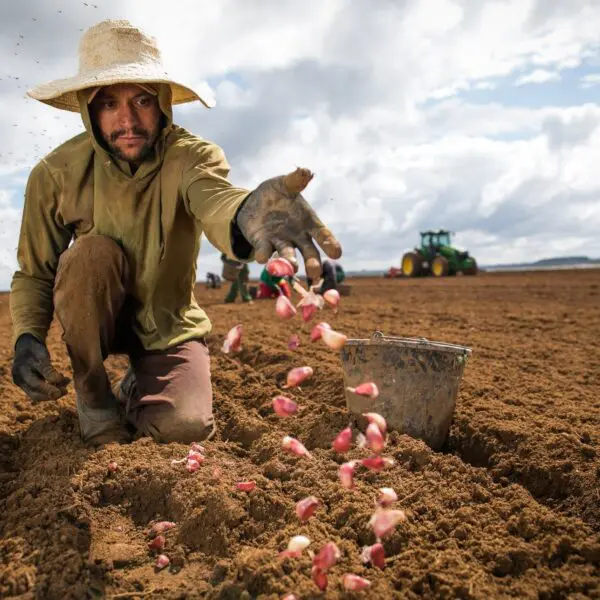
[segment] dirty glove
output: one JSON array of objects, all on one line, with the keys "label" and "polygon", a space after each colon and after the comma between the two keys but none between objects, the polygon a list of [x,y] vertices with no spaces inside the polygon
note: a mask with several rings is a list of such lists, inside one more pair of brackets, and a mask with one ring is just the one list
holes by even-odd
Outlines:
[{"label": "dirty glove", "polygon": [[247,241],[253,246],[257,262],[265,264],[275,251],[293,264],[297,271],[298,266],[295,256],[295,248],[299,249],[304,259],[307,278],[318,280],[321,274],[321,264],[319,251],[313,242],[313,238],[330,258],[337,259],[342,255],[341,246],[332,233],[321,221],[300,192],[305,188],[313,177],[311,170],[298,168],[295,172],[264,181],[251,193],[237,213],[236,224]]},{"label": "dirty glove", "polygon": [[45,345],[36,338],[30,334],[22,334],[17,340],[12,368],[12,376],[14,383],[18,386],[36,403],[46,400],[55,400],[66,394],[66,387],[70,379],[62,375],[52,367],[49,353]]}]

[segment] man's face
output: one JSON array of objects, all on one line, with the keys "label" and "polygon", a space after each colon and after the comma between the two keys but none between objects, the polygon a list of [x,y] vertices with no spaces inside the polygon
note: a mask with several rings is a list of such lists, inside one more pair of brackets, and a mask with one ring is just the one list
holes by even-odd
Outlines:
[{"label": "man's face", "polygon": [[137,165],[150,155],[160,130],[161,114],[157,97],[134,84],[117,84],[101,88],[91,102],[90,111],[92,120],[111,152],[119,158]]}]

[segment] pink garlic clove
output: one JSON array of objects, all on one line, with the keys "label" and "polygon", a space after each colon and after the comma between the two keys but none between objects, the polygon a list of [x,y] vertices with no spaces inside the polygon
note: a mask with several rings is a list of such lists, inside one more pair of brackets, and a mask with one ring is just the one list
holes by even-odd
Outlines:
[{"label": "pink garlic clove", "polygon": [[371,423],[367,426],[366,433],[366,438],[370,447],[374,453],[379,454],[384,450],[385,446],[385,440],[379,427],[375,423]]},{"label": "pink garlic clove", "polygon": [[339,350],[345,345],[347,340],[347,336],[331,329],[321,328],[321,336],[325,344],[329,347],[334,350]]},{"label": "pink garlic clove", "polygon": [[360,590],[367,588],[371,585],[370,581],[366,579],[354,574],[347,573],[343,576],[342,581],[343,587],[347,590],[353,591]]},{"label": "pink garlic clove", "polygon": [[205,454],[205,447],[200,444],[194,441],[191,445],[191,450],[200,454]]},{"label": "pink garlic clove", "polygon": [[331,326],[326,322],[322,322],[313,327],[310,336],[310,341],[315,342],[322,338],[322,329],[327,329],[331,330]]},{"label": "pink garlic clove", "polygon": [[384,548],[381,543],[377,543],[371,546],[365,546],[362,551],[361,556],[362,563],[374,565],[373,566],[383,570],[385,567],[385,557]]},{"label": "pink garlic clove", "polygon": [[378,508],[370,519],[369,523],[378,539],[383,538],[392,531],[393,531],[398,523],[406,521],[406,516],[403,510],[387,509]]},{"label": "pink garlic clove", "polygon": [[285,418],[293,415],[297,412],[298,408],[297,404],[292,400],[282,395],[278,395],[273,399],[272,404],[274,411],[279,417]]},{"label": "pink garlic clove", "polygon": [[387,424],[385,418],[381,415],[377,413],[363,413],[362,416],[366,418],[369,423],[373,423],[377,425],[384,436],[387,431]]},{"label": "pink garlic clove", "polygon": [[205,461],[205,459],[204,455],[196,451],[192,450],[191,449],[188,453],[187,458],[188,461],[193,460],[201,464]]},{"label": "pink garlic clove", "polygon": [[116,472],[118,469],[118,464],[114,461],[110,461],[112,462],[109,462],[107,467],[109,472]]},{"label": "pink garlic clove", "polygon": [[326,291],[323,295],[324,300],[333,308],[336,310],[340,303],[340,293],[336,290],[332,289]]},{"label": "pink garlic clove", "polygon": [[241,491],[248,492],[253,491],[256,487],[256,482],[254,481],[241,481],[243,482],[238,482],[236,485],[236,489]]},{"label": "pink garlic clove", "polygon": [[162,535],[157,535],[152,541],[148,543],[147,547],[151,550],[161,550],[165,547],[166,543],[166,538]]},{"label": "pink garlic clove", "polygon": [[347,452],[350,448],[352,443],[352,431],[350,427],[344,429],[337,435],[332,444],[332,447],[336,452],[343,453]]},{"label": "pink garlic clove", "polygon": [[149,530],[148,535],[156,535],[161,534],[175,527],[177,523],[166,521],[159,521],[161,522],[154,523]]},{"label": "pink garlic clove", "polygon": [[353,489],[354,485],[353,480],[354,473],[357,461],[350,461],[342,464],[339,468],[338,472],[340,481],[342,486],[347,489]]},{"label": "pink garlic clove", "polygon": [[395,491],[391,488],[386,487],[384,488],[380,488],[379,490],[381,493],[378,499],[378,503],[382,506],[388,506],[397,501],[398,497]]},{"label": "pink garlic clove", "polygon": [[310,321],[314,316],[318,310],[317,306],[313,304],[306,304],[301,306],[301,312],[303,321],[306,322]]},{"label": "pink garlic clove", "polygon": [[301,552],[307,548],[311,544],[311,540],[307,537],[302,535],[298,535],[291,538],[288,544],[287,550],[291,552]]},{"label": "pink garlic clove", "polygon": [[292,593],[288,594],[281,600],[297,600],[297,597]]},{"label": "pink garlic clove", "polygon": [[309,378],[313,375],[313,368],[306,366],[291,369],[288,374],[286,384],[286,385],[282,387],[286,388],[297,387],[304,381]]},{"label": "pink garlic clove", "polygon": [[293,454],[300,456],[305,456],[311,459],[312,455],[300,441],[290,436],[286,436],[283,438],[282,445],[283,449]]},{"label": "pink garlic clove", "polygon": [[220,467],[216,466],[214,466],[212,472],[212,477],[215,479],[220,479],[220,478],[222,474],[222,470]]},{"label": "pink garlic clove", "polygon": [[166,567],[170,564],[170,559],[165,555],[164,554],[160,554],[157,558],[155,565],[156,568],[160,570]]},{"label": "pink garlic clove", "polygon": [[367,445],[367,440],[364,434],[363,434],[359,432],[356,437],[356,446],[361,449],[366,447]]},{"label": "pink garlic clove", "polygon": [[301,521],[306,521],[312,517],[316,511],[320,503],[318,499],[314,496],[310,496],[296,503],[296,513]]},{"label": "pink garlic clove", "polygon": [[298,335],[296,334],[292,334],[289,339],[288,342],[288,350],[293,351],[297,350],[300,344],[300,339]]},{"label": "pink garlic clove", "polygon": [[287,297],[281,294],[277,299],[276,303],[275,308],[277,315],[283,319],[290,319],[294,317],[297,313],[296,309]]},{"label": "pink garlic clove", "polygon": [[278,277],[293,277],[295,273],[293,265],[286,259],[282,257],[278,257],[269,260],[266,267],[267,271],[271,276]]},{"label": "pink garlic clove", "polygon": [[318,554],[314,556],[312,561],[313,567],[315,567],[321,571],[326,572],[332,567],[334,566],[341,556],[341,552],[335,543],[331,542],[327,542],[321,549]]},{"label": "pink garlic clove", "polygon": [[187,461],[186,468],[188,472],[193,473],[197,471],[200,467],[200,462],[197,461],[192,459]]},{"label": "pink garlic clove", "polygon": [[239,352],[241,348],[243,329],[242,325],[235,325],[228,333],[224,341],[222,348],[222,352],[227,354]]},{"label": "pink garlic clove", "polygon": [[325,591],[328,585],[328,581],[327,574],[315,567],[312,567],[311,574],[313,581],[321,591]]},{"label": "pink garlic clove", "polygon": [[372,471],[378,472],[382,470],[387,466],[392,466],[396,463],[393,459],[385,457],[376,456],[365,458],[360,460],[361,465]]},{"label": "pink garlic clove", "polygon": [[365,382],[356,387],[346,387],[347,390],[358,395],[369,397],[372,399],[376,399],[379,395],[379,391],[377,385],[372,382]]}]

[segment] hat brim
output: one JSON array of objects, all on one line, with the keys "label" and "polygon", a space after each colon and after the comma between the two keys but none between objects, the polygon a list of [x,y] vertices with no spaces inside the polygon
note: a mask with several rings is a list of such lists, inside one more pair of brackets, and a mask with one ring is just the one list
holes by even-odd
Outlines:
[{"label": "hat brim", "polygon": [[91,87],[99,87],[123,83],[161,83],[170,85],[172,89],[172,105],[195,101],[199,101],[208,108],[213,108],[216,103],[210,93],[200,93],[189,87],[172,80],[164,70],[156,68],[153,64],[119,64],[108,68],[81,74],[68,78],[56,80],[47,84],[38,85],[27,92],[30,97],[56,108],[73,112],[79,112],[80,110],[77,92]]}]

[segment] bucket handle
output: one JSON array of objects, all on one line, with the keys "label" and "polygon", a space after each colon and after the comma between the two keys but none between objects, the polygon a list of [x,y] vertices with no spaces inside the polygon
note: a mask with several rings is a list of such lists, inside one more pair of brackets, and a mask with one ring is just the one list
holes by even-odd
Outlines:
[{"label": "bucket handle", "polygon": [[380,331],[375,331],[372,335],[372,340],[397,340],[401,339],[404,341],[410,341],[428,343],[429,341],[426,337],[408,338],[402,338],[395,336],[386,336]]}]

